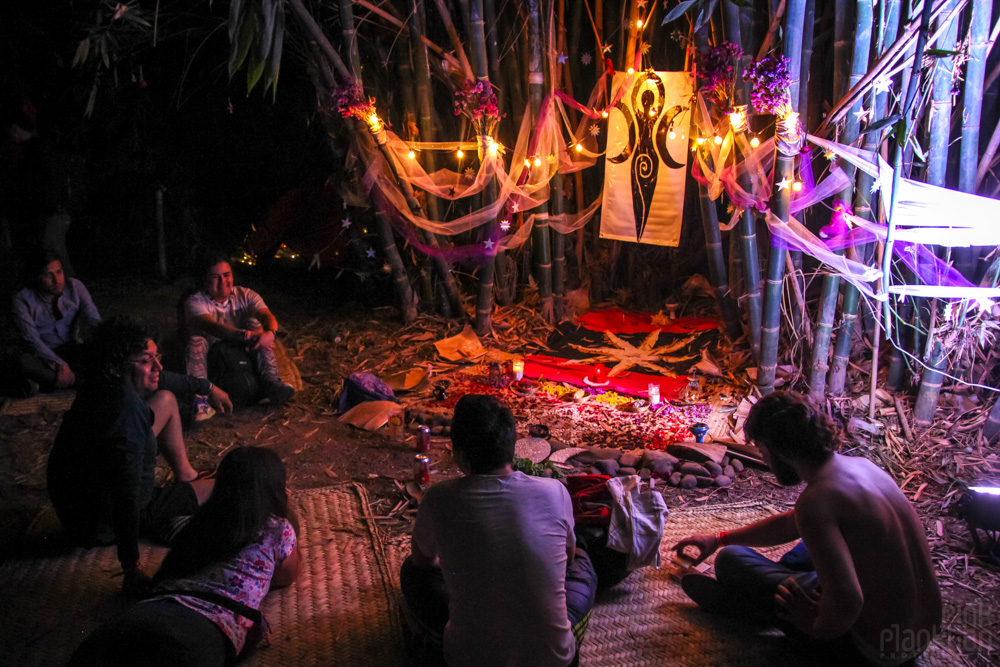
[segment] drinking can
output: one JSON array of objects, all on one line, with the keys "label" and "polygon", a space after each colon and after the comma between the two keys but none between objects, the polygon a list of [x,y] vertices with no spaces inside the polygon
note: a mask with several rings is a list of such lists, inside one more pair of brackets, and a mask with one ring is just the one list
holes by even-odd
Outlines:
[{"label": "drinking can", "polygon": [[415,458],[416,459],[415,472],[415,481],[422,484],[430,483],[430,468],[429,457],[419,453]]},{"label": "drinking can", "polygon": [[430,428],[427,426],[421,426],[418,435],[418,451],[425,453],[429,453],[431,450],[431,437]]}]

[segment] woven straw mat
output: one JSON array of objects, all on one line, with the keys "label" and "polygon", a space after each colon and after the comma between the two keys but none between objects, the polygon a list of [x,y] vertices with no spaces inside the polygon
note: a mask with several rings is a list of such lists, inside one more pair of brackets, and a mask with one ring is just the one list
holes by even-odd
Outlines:
[{"label": "woven straw mat", "polygon": [[31,398],[25,399],[18,399],[10,398],[0,409],[0,414],[13,416],[34,414],[46,411],[59,412],[65,412],[70,408],[76,395],[75,390],[62,390],[49,393],[41,393]]},{"label": "woven straw mat", "polygon": [[[298,579],[291,587],[270,592],[261,608],[271,625],[270,645],[257,650],[243,665],[333,665],[344,666],[399,665],[405,661],[398,602],[390,586],[386,561],[363,487],[353,485],[294,492],[292,500],[300,517],[302,531],[298,541],[301,563]],[[0,566],[0,664],[26,666],[64,664],[74,649],[97,626],[129,605],[118,593],[121,582],[115,547],[85,550],[79,549],[63,557],[27,560],[9,560]],[[167,550],[142,545],[142,561],[148,569],[155,568]]]}]

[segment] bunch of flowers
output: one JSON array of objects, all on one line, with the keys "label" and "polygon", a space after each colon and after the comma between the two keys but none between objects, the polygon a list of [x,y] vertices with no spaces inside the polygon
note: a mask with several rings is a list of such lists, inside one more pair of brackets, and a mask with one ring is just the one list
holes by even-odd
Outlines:
[{"label": "bunch of flowers", "polygon": [[491,85],[487,82],[480,81],[474,82],[468,81],[464,87],[455,93],[454,112],[456,116],[463,113],[471,119],[475,126],[479,135],[490,135],[494,127],[501,117],[497,100]]},{"label": "bunch of flowers", "polygon": [[703,89],[713,95],[720,101],[730,100],[735,80],[736,68],[743,52],[739,46],[730,42],[723,42],[719,47],[709,47],[697,54],[697,63],[698,75],[704,82]]},{"label": "bunch of flowers", "polygon": [[[356,118],[372,125],[372,118],[377,116],[374,98],[365,97],[362,87],[358,84],[352,84],[339,89],[333,93],[335,106],[344,118]],[[387,121],[379,119],[380,124],[389,125]]]},{"label": "bunch of flowers", "polygon": [[788,69],[790,62],[787,57],[780,55],[766,57],[749,65],[746,71],[746,77],[753,84],[751,99],[756,112],[781,116],[785,115],[790,109],[789,87],[791,82],[791,77]]}]

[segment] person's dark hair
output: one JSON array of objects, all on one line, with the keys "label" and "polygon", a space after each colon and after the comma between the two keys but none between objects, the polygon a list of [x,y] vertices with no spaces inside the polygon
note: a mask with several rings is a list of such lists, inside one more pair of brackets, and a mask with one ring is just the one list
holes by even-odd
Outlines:
[{"label": "person's dark hair", "polygon": [[154,578],[157,582],[191,575],[210,565],[231,558],[258,536],[271,515],[287,519],[288,509],[285,466],[280,457],[272,450],[256,447],[240,447],[227,454],[220,463],[211,496],[180,533]]},{"label": "person's dark hair", "polygon": [[95,329],[89,351],[90,359],[88,381],[111,383],[119,382],[128,374],[130,357],[145,352],[149,340],[156,341],[157,337],[155,330],[128,317],[116,317],[104,321]]},{"label": "person's dark hair", "polygon": [[208,270],[220,263],[224,262],[231,265],[230,259],[228,255],[220,251],[214,250],[210,250],[201,254],[195,265],[195,277],[199,286],[205,281]]},{"label": "person's dark hair", "polygon": [[24,284],[33,287],[39,285],[39,278],[44,269],[54,261],[58,261],[62,262],[62,258],[58,253],[43,247],[35,247],[30,250],[22,261],[22,277]]},{"label": "person's dark hair", "polygon": [[840,446],[841,427],[824,412],[799,393],[791,391],[776,391],[762,398],[751,410],[744,424],[744,430],[746,437],[787,458],[815,464],[825,462]]},{"label": "person's dark hair", "polygon": [[473,474],[480,474],[493,470],[513,461],[516,438],[517,440],[515,418],[509,409],[492,396],[486,395],[469,394],[461,398],[456,405],[451,432],[454,451],[464,456]]}]

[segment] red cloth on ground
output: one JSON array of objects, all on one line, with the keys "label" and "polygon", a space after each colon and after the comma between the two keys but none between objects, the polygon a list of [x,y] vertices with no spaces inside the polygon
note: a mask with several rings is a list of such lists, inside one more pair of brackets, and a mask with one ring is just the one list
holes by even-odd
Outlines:
[{"label": "red cloth on ground", "polygon": [[676,318],[668,325],[656,324],[652,323],[652,314],[628,311],[616,308],[604,309],[606,310],[590,311],[578,317],[579,324],[588,329],[596,331],[609,331],[619,334],[627,334],[649,332],[659,330],[665,333],[686,333],[717,328],[720,324],[719,318],[690,317]]},{"label": "red cloth on ground", "polygon": [[[612,390],[630,395],[647,397],[649,383],[659,384],[661,400],[669,400],[678,397],[689,381],[689,376],[669,377],[626,371],[617,376],[607,378],[610,384],[596,389]],[[586,364],[567,364],[565,359],[543,355],[530,355],[525,358],[524,376],[531,378],[543,377],[547,380],[568,383],[582,387],[588,386],[584,381],[585,377],[594,378],[594,366]],[[605,364],[606,371],[610,371],[613,366]]]}]

